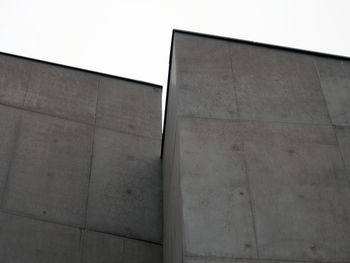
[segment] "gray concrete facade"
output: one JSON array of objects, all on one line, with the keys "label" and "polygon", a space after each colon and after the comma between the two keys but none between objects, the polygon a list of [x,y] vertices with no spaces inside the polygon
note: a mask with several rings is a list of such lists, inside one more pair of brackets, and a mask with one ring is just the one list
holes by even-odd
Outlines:
[{"label": "gray concrete facade", "polygon": [[291,263],[346,263],[350,260],[350,59],[209,36],[174,30],[172,42],[164,132],[161,136],[161,88],[156,85],[4,54],[0,54],[0,209],[0,262],[61,262],[84,263],[96,262],[147,263]]},{"label": "gray concrete facade", "polygon": [[163,149],[164,217],[164,262],[208,263],[237,262],[350,262],[350,123],[350,60],[244,42],[175,31],[173,37]]},{"label": "gray concrete facade", "polygon": [[158,86],[8,55],[0,54],[0,61],[0,216],[0,262],[65,262],[86,263],[91,262],[156,263],[162,261],[162,188],[160,152],[161,138],[161,88]]}]

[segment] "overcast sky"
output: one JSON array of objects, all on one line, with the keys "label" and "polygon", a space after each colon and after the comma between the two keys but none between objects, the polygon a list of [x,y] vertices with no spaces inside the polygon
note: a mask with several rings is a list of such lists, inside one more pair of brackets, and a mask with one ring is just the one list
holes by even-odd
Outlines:
[{"label": "overcast sky", "polygon": [[174,28],[260,42],[346,56],[350,56],[350,0],[330,0],[326,1],[316,0],[223,0],[209,1],[203,0],[145,1],[69,0],[0,0],[0,51],[92,70],[163,85],[165,92],[172,29]]}]

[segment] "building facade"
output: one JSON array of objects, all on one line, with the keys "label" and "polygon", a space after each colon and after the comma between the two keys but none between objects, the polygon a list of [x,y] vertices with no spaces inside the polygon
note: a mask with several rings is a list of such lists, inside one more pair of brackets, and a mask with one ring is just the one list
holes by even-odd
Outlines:
[{"label": "building facade", "polygon": [[238,262],[348,262],[350,258],[350,126],[350,61],[343,58],[197,34],[175,31],[173,35],[163,150],[164,210],[164,262],[209,263]]},{"label": "building facade", "polygon": [[163,137],[161,133],[161,86],[0,53],[0,262],[9,263],[17,262],[128,263],[257,263],[323,262],[336,263],[350,263],[350,60],[345,58],[175,30],[173,34],[170,59],[167,99]]},{"label": "building facade", "polygon": [[2,54],[0,60],[0,191],[0,263],[75,262],[162,262],[162,188],[160,155],[161,135],[161,87],[81,70]]}]

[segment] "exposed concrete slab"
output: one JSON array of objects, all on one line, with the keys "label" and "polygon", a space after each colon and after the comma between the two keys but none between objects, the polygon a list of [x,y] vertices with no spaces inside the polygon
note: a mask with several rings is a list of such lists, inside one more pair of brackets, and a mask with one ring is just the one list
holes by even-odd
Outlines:
[{"label": "exposed concrete slab", "polygon": [[28,83],[30,75],[31,70],[32,62],[27,60],[17,58],[0,54],[0,103],[17,106],[23,106],[25,95],[28,87]]},{"label": "exposed concrete slab", "polygon": [[244,120],[256,120],[282,122],[321,124],[327,124],[330,122],[321,89],[316,69],[314,66],[312,58],[305,55],[279,50],[236,43],[230,43],[230,49],[232,62],[234,85],[236,89],[240,118]]},{"label": "exposed concrete slab", "polygon": [[166,137],[164,139],[162,165],[163,193],[163,261],[169,263],[182,262],[183,258],[183,239],[182,232],[183,228],[182,217],[182,201],[180,185],[179,145],[177,135],[177,91],[176,59],[175,50],[173,50],[172,59],[170,85],[168,96],[167,109]]},{"label": "exposed concrete slab", "polygon": [[[214,120],[214,119],[185,118],[181,120],[181,166],[182,176],[181,183],[182,189],[185,255],[194,256],[216,256],[242,258],[254,258],[254,252],[249,253],[242,248],[246,244],[251,244],[250,250],[254,251],[253,227],[256,227],[259,256],[266,259],[299,260],[346,261],[350,259],[350,208],[348,204],[350,197],[350,188],[347,181],[336,139],[331,126]],[[253,225],[249,208],[249,192],[251,192],[252,208],[255,224]],[[248,181],[244,179],[244,173],[248,173]]]},{"label": "exposed concrete slab", "polygon": [[[184,259],[184,263],[260,263],[261,261],[257,259],[254,260],[233,258],[217,257],[213,257],[209,256],[207,257],[185,257]],[[280,263],[282,262],[277,262]]]},{"label": "exposed concrete slab", "polygon": [[71,263],[80,263],[80,233],[79,229],[30,219],[11,215],[0,212],[0,261],[3,263],[48,263],[60,263],[64,262]]},{"label": "exposed concrete slab", "polygon": [[60,117],[83,122],[93,124],[95,120],[96,105],[98,86],[98,76],[93,74],[51,65],[35,62],[33,65],[32,72],[27,95],[25,101],[25,107],[37,111]]},{"label": "exposed concrete slab", "polygon": [[[217,257],[213,257],[207,256],[209,257],[185,257],[184,259],[184,263],[290,263],[291,261],[274,260],[270,260],[246,259],[231,258]],[[306,262],[308,261],[296,261],[299,263],[311,263],[312,261]]]},{"label": "exposed concrete slab", "polygon": [[319,72],[320,80],[329,111],[331,118],[333,123],[339,125],[350,125],[350,61],[343,61],[338,59],[316,58],[316,62]]},{"label": "exposed concrete slab", "polygon": [[214,256],[248,258],[256,258],[257,254],[252,212],[250,204],[249,182],[246,173],[246,166],[244,158],[244,149],[239,128],[223,129],[218,123],[218,128],[208,126],[206,120],[185,118],[180,121],[180,148],[181,182],[183,209],[184,239],[184,255],[195,256]]},{"label": "exposed concrete slab", "polygon": [[350,127],[338,126],[336,128],[336,132],[340,149],[342,153],[344,163],[346,168],[349,181],[350,183]]},{"label": "exposed concrete slab", "polygon": [[342,161],[332,127],[328,126],[261,124],[248,125],[244,145],[251,190],[254,202],[255,218],[257,234],[258,248],[261,258],[271,259],[292,260],[345,261],[350,260],[350,207],[348,203],[350,199],[350,188],[345,175]]},{"label": "exposed concrete slab", "polygon": [[[180,182],[180,155],[178,139],[177,136],[173,143],[175,144],[175,148],[173,156],[173,163],[166,163],[163,158],[163,193],[164,201],[163,216],[164,220],[163,247],[163,254],[164,262],[171,263],[183,262],[183,227],[182,198]],[[168,176],[167,180],[164,179]],[[172,168],[169,168],[170,164]]]},{"label": "exposed concrete slab", "polygon": [[100,83],[99,96],[96,119],[96,125],[98,126],[112,129],[116,131],[145,136],[160,139],[161,137],[161,89],[133,82],[110,78],[105,77],[101,77]]},{"label": "exposed concrete slab", "polygon": [[327,64],[329,59],[319,58],[327,65],[321,69],[319,60],[310,54],[238,41],[231,41],[185,33],[175,32],[172,53],[166,132],[163,148],[164,204],[165,228],[164,259],[171,263],[186,262],[238,262],[244,258],[251,262],[348,262],[350,258],[350,188],[342,158],[349,170],[350,156],[347,128],[336,127],[337,136],[330,123],[348,127],[348,84],[350,74],[347,63],[334,59],[334,63]]},{"label": "exposed concrete slab", "polygon": [[93,131],[92,127],[87,125],[29,112],[23,112],[20,134],[15,156],[12,163],[4,200],[4,208],[44,219],[62,223],[82,226],[84,223],[90,166]]},{"label": "exposed concrete slab", "polygon": [[162,246],[159,245],[141,241],[129,239],[125,239],[125,255],[124,262],[133,263],[161,263],[162,261]]},{"label": "exposed concrete slab", "polygon": [[98,262],[105,263],[124,262],[124,250],[125,242],[123,238],[107,234],[90,231],[84,231],[83,242],[83,246],[82,263],[94,263]]},{"label": "exposed concrete slab", "polygon": [[160,164],[159,153],[160,145],[160,141],[147,138],[119,133],[101,128],[96,128],[95,136],[92,172],[89,197],[87,223],[88,228],[97,230],[156,242],[160,242],[162,238],[162,198]]},{"label": "exposed concrete slab", "polygon": [[21,111],[13,108],[0,105],[0,118],[1,122],[0,129],[0,185],[0,197],[1,199],[5,185],[14,151],[15,149],[15,145],[17,137],[19,131],[19,127],[21,115]]},{"label": "exposed concrete slab", "polygon": [[162,263],[162,246],[146,242],[135,240],[125,238],[103,233],[90,231],[84,231],[84,235],[83,256],[82,263],[93,263],[97,262],[102,263],[112,263],[116,262],[135,263]]},{"label": "exposed concrete slab", "polygon": [[219,41],[212,39],[195,36],[191,36],[184,34],[175,33],[175,37],[174,44],[176,52],[176,74],[178,74],[177,85],[180,90],[178,101],[178,110],[181,115],[190,115],[220,118],[238,118],[235,90],[233,85],[229,47],[227,41]]}]

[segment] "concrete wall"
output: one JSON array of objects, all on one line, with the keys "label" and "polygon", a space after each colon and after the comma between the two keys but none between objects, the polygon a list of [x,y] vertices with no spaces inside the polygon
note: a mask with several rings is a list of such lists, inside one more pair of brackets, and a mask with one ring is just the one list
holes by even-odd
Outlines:
[{"label": "concrete wall", "polygon": [[2,54],[0,58],[0,232],[0,262],[126,262],[161,262],[162,246],[162,203],[160,150],[161,134],[161,91],[159,87],[121,79]]},{"label": "concrete wall", "polygon": [[350,262],[350,252],[350,61],[247,43],[174,32],[163,156],[164,196],[164,262],[210,263],[219,262]]}]

